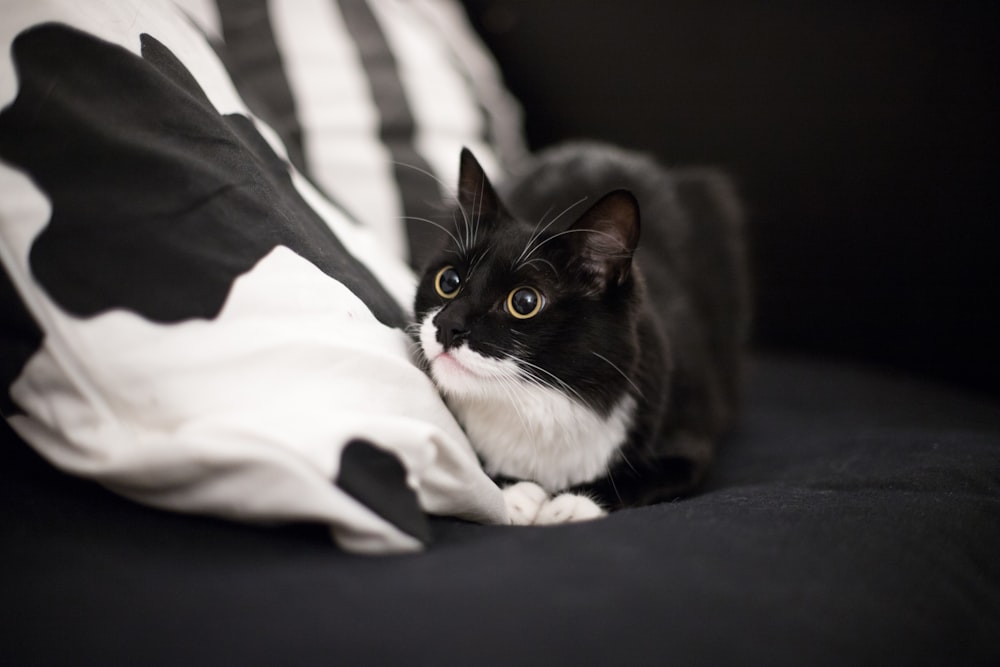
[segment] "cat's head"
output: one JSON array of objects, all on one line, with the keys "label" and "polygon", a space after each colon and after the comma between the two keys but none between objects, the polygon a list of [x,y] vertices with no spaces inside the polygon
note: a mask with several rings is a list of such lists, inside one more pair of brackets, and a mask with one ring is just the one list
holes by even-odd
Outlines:
[{"label": "cat's head", "polygon": [[422,275],[414,305],[421,350],[435,381],[445,395],[455,399],[512,399],[526,384],[554,389],[599,411],[607,411],[629,391],[637,357],[636,320],[641,287],[632,260],[639,236],[639,211],[636,199],[626,190],[612,191],[593,203],[584,201],[565,211],[553,211],[540,220],[520,220],[509,212],[470,151],[462,150],[456,208],[449,241],[431,261]]}]

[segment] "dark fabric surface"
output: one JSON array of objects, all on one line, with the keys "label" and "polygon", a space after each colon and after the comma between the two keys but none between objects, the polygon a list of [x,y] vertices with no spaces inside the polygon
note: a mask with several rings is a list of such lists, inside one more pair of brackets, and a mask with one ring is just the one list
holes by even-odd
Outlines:
[{"label": "dark fabric surface", "polygon": [[804,361],[758,361],[750,374],[747,410],[740,430],[728,440],[706,493],[686,501],[621,512],[595,523],[549,528],[484,527],[448,520],[433,521],[435,542],[426,553],[409,557],[363,558],[344,555],[314,526],[259,528],[148,510],[54,471],[3,426],[0,447],[0,534],[2,538],[0,660],[2,664],[589,664],[998,664],[1000,647],[1000,404],[916,381]]}]

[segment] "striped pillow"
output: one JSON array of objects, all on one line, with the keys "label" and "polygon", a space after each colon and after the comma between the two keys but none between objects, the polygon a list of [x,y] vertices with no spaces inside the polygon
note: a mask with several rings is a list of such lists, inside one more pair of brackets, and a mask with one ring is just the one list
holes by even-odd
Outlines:
[{"label": "striped pillow", "polygon": [[415,282],[405,261],[418,262],[430,226],[402,220],[433,217],[455,174],[460,145],[474,146],[498,170],[502,155],[517,155],[517,118],[490,62],[454,6],[440,2],[205,2],[81,5],[71,2],[20,0],[5,5],[0,107],[0,411],[28,443],[61,469],[95,480],[131,498],[163,508],[256,521],[322,521],[341,546],[361,553],[419,549],[429,538],[425,513],[454,515],[477,521],[506,522],[500,491],[482,472],[463,434],[425,376],[410,363],[404,328]]},{"label": "striped pillow", "polygon": [[438,0],[388,1],[343,0],[287,3],[231,0],[188,2],[182,3],[214,42],[224,44],[227,65],[238,88],[254,110],[277,130],[287,148],[291,162],[334,202],[375,230],[387,250],[417,266],[438,239],[436,227],[422,221],[441,217],[441,194],[448,195],[458,177],[458,154],[463,145],[485,155],[485,167],[494,173],[525,155],[519,107],[503,86],[497,68],[473,32],[458,4]]}]

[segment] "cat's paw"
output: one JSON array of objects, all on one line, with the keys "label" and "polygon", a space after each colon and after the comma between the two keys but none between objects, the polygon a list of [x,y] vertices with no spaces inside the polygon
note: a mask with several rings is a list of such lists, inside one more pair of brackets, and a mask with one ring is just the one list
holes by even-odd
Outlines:
[{"label": "cat's paw", "polygon": [[569,493],[565,493],[543,502],[534,519],[534,525],[548,525],[592,520],[606,515],[605,511],[597,503],[585,496]]},{"label": "cat's paw", "polygon": [[502,490],[511,525],[530,525],[534,523],[541,507],[548,499],[548,493],[534,482],[518,482]]}]

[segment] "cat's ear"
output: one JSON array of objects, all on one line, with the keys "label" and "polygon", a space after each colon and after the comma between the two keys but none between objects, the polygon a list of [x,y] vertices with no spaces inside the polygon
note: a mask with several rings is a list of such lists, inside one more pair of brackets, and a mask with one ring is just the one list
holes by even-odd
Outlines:
[{"label": "cat's ear", "polygon": [[504,210],[499,198],[483,169],[471,151],[467,147],[461,150],[458,190],[457,198],[466,218],[472,220],[491,219],[501,214]]},{"label": "cat's ear", "polygon": [[630,274],[632,259],[639,240],[640,222],[638,201],[631,192],[621,189],[608,193],[581,216],[565,236],[571,245],[571,251],[583,270],[595,281],[596,286],[603,290],[612,285],[622,286]]}]

